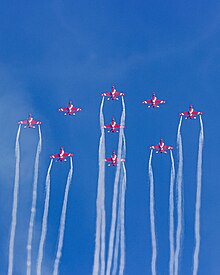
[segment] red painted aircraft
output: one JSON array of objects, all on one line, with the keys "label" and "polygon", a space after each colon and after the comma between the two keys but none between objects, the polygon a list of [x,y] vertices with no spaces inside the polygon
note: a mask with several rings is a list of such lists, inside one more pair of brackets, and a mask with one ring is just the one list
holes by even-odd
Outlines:
[{"label": "red painted aircraft", "polygon": [[66,161],[65,157],[70,157],[75,155],[71,153],[67,153],[64,151],[64,147],[62,145],[60,148],[60,153],[58,154],[51,155],[50,158],[53,159],[57,158],[57,161]]},{"label": "red painted aircraft", "polygon": [[125,128],[125,126],[122,126],[118,124],[117,125],[114,119],[114,117],[112,117],[112,121],[111,124],[105,125],[104,128],[111,129],[107,132],[116,133],[114,132],[119,132],[119,131],[115,129]]},{"label": "red painted aircraft", "polygon": [[189,109],[189,111],[180,113],[179,116],[186,116],[185,120],[186,119],[196,119],[196,116],[194,115],[200,115],[204,113],[202,112],[194,111],[192,104],[190,104]]},{"label": "red painted aircraft", "polygon": [[102,93],[101,96],[105,96],[109,97],[108,100],[118,100],[117,96],[123,96],[126,94],[116,91],[116,90],[114,86],[115,85],[112,85],[112,89],[111,92]]},{"label": "red painted aircraft", "polygon": [[161,107],[157,104],[163,104],[166,102],[163,100],[158,100],[156,96],[156,95],[155,91],[153,94],[152,92],[152,98],[150,100],[146,100],[141,103],[144,104],[150,104],[148,107],[148,108],[153,107],[153,108],[157,107]]},{"label": "red painted aircraft", "polygon": [[150,146],[150,149],[159,149],[155,152],[158,153],[167,153],[166,149],[167,150],[173,150],[173,147],[171,146],[166,146],[164,143],[162,138],[160,138],[160,140],[159,144],[154,146]]},{"label": "red painted aircraft", "polygon": [[73,106],[72,101],[73,100],[70,100],[68,106],[65,108],[59,108],[58,110],[61,112],[65,112],[64,115],[75,115],[75,112],[82,111],[82,110],[81,108],[77,108]]},{"label": "red painted aircraft", "polygon": [[40,121],[35,121],[30,113],[29,116],[27,120],[19,121],[18,124],[25,124],[27,125],[23,127],[26,128],[35,128],[35,126],[33,125],[37,124],[35,125],[39,125],[43,123]]},{"label": "red painted aircraft", "polygon": [[[112,151],[112,154],[110,158],[106,158],[105,161],[107,162],[111,162],[111,163],[107,165],[109,166],[118,166],[117,161],[118,163],[118,159],[115,151],[116,150]],[[125,159],[122,158],[121,161],[124,162],[125,162]]]}]

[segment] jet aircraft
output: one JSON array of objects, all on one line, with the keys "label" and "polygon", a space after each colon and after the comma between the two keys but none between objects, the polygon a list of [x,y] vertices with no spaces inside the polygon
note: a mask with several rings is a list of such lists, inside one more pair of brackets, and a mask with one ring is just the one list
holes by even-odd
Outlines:
[{"label": "jet aircraft", "polygon": [[59,108],[58,110],[61,112],[65,112],[64,115],[75,115],[75,112],[82,111],[82,110],[81,108],[77,108],[73,106],[72,101],[73,100],[70,100],[68,106],[64,108]]},{"label": "jet aircraft", "polygon": [[166,146],[164,143],[162,138],[160,138],[160,140],[159,144],[154,146],[150,146],[150,149],[157,149],[156,153],[167,153],[166,149],[167,150],[173,150],[173,147],[171,146]]},{"label": "jet aircraft", "polygon": [[[112,152],[112,154],[110,158],[106,158],[105,161],[107,162],[111,162],[111,163],[107,165],[109,166],[118,166],[118,162],[117,164],[118,160],[118,158],[114,149]],[[125,162],[125,159],[121,158],[121,161],[124,162]]]},{"label": "jet aircraft", "polygon": [[186,116],[185,119],[196,119],[196,116],[194,115],[199,115],[203,114],[203,112],[199,112],[194,110],[192,104],[190,104],[189,109],[189,111],[180,113],[179,116]]},{"label": "jet aircraft", "polygon": [[26,128],[35,128],[34,124],[35,125],[39,125],[43,123],[40,121],[35,121],[30,113],[27,120],[19,121],[18,124],[25,124],[27,125],[23,127]]},{"label": "jet aircraft", "polygon": [[116,124],[114,117],[112,117],[112,121],[111,124],[105,125],[104,128],[111,129],[107,132],[116,133],[114,132],[119,132],[119,131],[115,129],[125,128],[125,126],[122,126],[118,124]]},{"label": "jet aircraft", "polygon": [[160,107],[159,104],[164,104],[165,102],[166,101],[157,99],[156,94],[154,91],[152,94],[152,98],[148,100],[143,101],[142,104],[150,104],[148,107],[148,108],[153,107],[153,108],[158,107],[156,108]]},{"label": "jet aircraft", "polygon": [[67,161],[65,157],[70,157],[75,155],[71,153],[67,153],[64,151],[64,147],[62,146],[61,145],[59,154],[55,154],[50,156],[51,159],[57,159],[57,161]]},{"label": "jet aircraft", "polygon": [[112,88],[111,92],[102,93],[101,96],[105,96],[109,97],[108,100],[118,100],[117,96],[124,96],[125,94],[121,92],[116,91],[116,90],[113,84],[112,87]]}]

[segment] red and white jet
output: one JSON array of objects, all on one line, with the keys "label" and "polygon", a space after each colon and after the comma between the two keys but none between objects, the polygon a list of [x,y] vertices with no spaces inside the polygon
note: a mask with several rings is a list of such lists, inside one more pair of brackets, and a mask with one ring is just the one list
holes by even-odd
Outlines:
[{"label": "red and white jet", "polygon": [[25,124],[27,125],[23,127],[26,128],[35,128],[34,124],[35,125],[39,125],[43,123],[40,121],[35,121],[30,113],[27,120],[19,121],[18,124]]},{"label": "red and white jet", "polygon": [[162,138],[160,138],[160,140],[159,144],[154,146],[150,146],[150,149],[159,149],[155,152],[158,153],[167,153],[166,149],[167,150],[173,150],[173,147],[171,146],[166,146],[164,143]]},{"label": "red and white jet", "polygon": [[[111,162],[111,163],[107,165],[109,166],[118,166],[118,159],[115,151],[116,150],[112,151],[112,154],[110,158],[106,158],[105,161],[107,162]],[[121,161],[124,162],[125,162],[125,159],[122,158]]]},{"label": "red and white jet", "polygon": [[64,115],[75,115],[75,112],[82,111],[82,110],[81,108],[77,108],[73,106],[72,101],[73,100],[70,100],[68,106],[65,108],[59,108],[58,110],[61,112],[65,112]]},{"label": "red and white jet", "polygon": [[192,104],[190,104],[189,109],[189,111],[180,113],[179,116],[186,116],[185,120],[186,119],[196,119],[196,116],[194,115],[199,115],[203,114],[203,112],[199,112],[194,110]]},{"label": "red and white jet", "polygon": [[125,94],[121,92],[116,91],[116,90],[113,84],[112,87],[112,88],[111,92],[102,93],[101,96],[105,96],[109,97],[108,100],[118,100],[117,96],[124,96]]},{"label": "red and white jet", "polygon": [[125,126],[122,126],[118,124],[116,124],[114,117],[112,117],[112,121],[111,124],[105,125],[104,128],[111,129],[107,132],[116,133],[114,132],[119,132],[119,131],[115,129],[125,128]]},{"label": "red and white jet", "polygon": [[142,104],[150,104],[148,107],[148,108],[153,107],[153,108],[157,107],[161,107],[158,105],[161,104],[167,103],[163,100],[161,100],[157,99],[156,94],[154,91],[152,94],[152,98],[148,100],[143,101]]},{"label": "red and white jet", "polygon": [[70,157],[75,155],[71,153],[67,153],[64,151],[64,147],[62,146],[61,145],[59,154],[55,154],[50,156],[51,159],[56,159],[57,157],[57,161],[67,161],[65,157]]}]

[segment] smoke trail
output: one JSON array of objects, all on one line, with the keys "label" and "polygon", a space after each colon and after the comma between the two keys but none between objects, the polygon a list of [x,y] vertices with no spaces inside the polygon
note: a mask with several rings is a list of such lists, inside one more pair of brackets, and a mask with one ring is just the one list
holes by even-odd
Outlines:
[{"label": "smoke trail", "polygon": [[126,183],[126,170],[125,165],[126,164],[122,163],[124,177],[123,178],[122,186],[121,203],[121,213],[120,217],[121,229],[121,237],[120,235],[121,241],[121,255],[119,271],[119,275],[123,275],[124,271],[125,261],[125,227],[124,223],[125,217],[125,201]]},{"label": "smoke trail", "polygon": [[204,139],[204,135],[203,124],[201,116],[200,117],[200,127],[201,127],[199,139],[198,161],[197,166],[197,182],[196,201],[195,221],[195,238],[196,244],[195,242],[194,256],[193,275],[197,275],[199,262],[200,239],[200,215],[201,199],[202,179],[202,155]]},{"label": "smoke trail", "polygon": [[[106,275],[110,275],[112,263],[112,259],[114,247],[115,231],[117,211],[118,193],[118,189],[119,181],[121,166],[122,145],[123,137],[123,128],[121,128],[119,132],[118,152],[118,165],[116,171],[115,179],[114,184],[113,198],[112,207],[112,216],[110,232],[109,244],[108,251],[108,255],[107,266]],[[120,125],[124,126],[125,124],[125,105],[123,97],[122,98],[122,112]]]},{"label": "smoke trail", "polygon": [[151,265],[152,275],[156,275],[156,267],[157,249],[156,237],[155,222],[154,203],[154,182],[152,166],[152,156],[153,150],[151,150],[150,154],[148,170],[150,182],[150,219],[151,229],[152,247],[152,258]]},{"label": "smoke trail", "polygon": [[[117,271],[118,267],[119,241],[120,243],[120,261],[119,274],[123,274],[124,270],[125,256],[125,240],[124,219],[125,198],[126,182],[126,170],[125,165],[126,164],[122,163],[123,170],[122,168],[120,175],[119,194],[119,203],[117,219],[116,233],[115,242],[114,253],[113,266],[113,270],[112,275],[115,275]],[[125,137],[123,131],[123,142],[122,157],[125,158],[126,154],[126,142]]]},{"label": "smoke trail", "polygon": [[46,196],[44,205],[44,209],[43,218],[41,235],[40,240],[39,248],[38,252],[37,267],[37,275],[41,275],[41,270],[43,255],[44,244],[45,242],[47,231],[48,212],[49,208],[50,192],[50,172],[52,167],[53,161],[53,159],[51,159],[50,164],[48,168],[46,179]]},{"label": "smoke trail", "polygon": [[171,167],[170,186],[170,194],[169,199],[170,217],[170,228],[169,232],[170,248],[170,254],[169,271],[170,271],[169,274],[172,275],[174,274],[174,187],[175,173],[174,160],[173,155],[171,150],[170,151],[171,163]]},{"label": "smoke trail", "polygon": [[101,141],[99,158],[100,168],[100,195],[99,202],[100,200],[101,218],[101,237],[100,242],[101,240],[101,275],[105,275],[105,240],[106,220],[105,207],[105,141],[104,122],[103,108],[104,102],[104,98],[103,98],[100,111],[100,122],[101,134],[101,138],[100,143]]},{"label": "smoke trail", "polygon": [[105,231],[106,225],[105,218],[105,214],[104,197],[104,189],[102,193],[103,194],[102,197],[103,198],[102,201],[102,205],[103,205],[101,209],[102,209],[101,212],[101,275],[104,275],[105,273]]},{"label": "smoke trail", "polygon": [[29,275],[31,274],[31,255],[32,245],[33,231],[35,216],[36,211],[37,191],[38,174],[39,170],[39,157],[41,152],[42,144],[42,139],[40,125],[38,125],[39,139],[35,160],[34,173],[33,193],[32,196],[31,216],[30,217],[28,234],[27,251],[27,264],[26,262],[27,267],[26,274]]},{"label": "smoke trail", "polygon": [[13,200],[12,215],[11,228],[9,246],[9,257],[8,262],[9,260],[8,267],[8,275],[12,275],[13,269],[14,246],[15,234],[16,227],[17,221],[17,206],[18,202],[19,182],[19,178],[20,158],[20,150],[19,139],[21,127],[21,125],[19,125],[16,138],[15,151],[15,160],[16,158],[15,174],[14,185]]},{"label": "smoke trail", "polygon": [[105,144],[104,121],[103,110],[104,100],[104,96],[103,98],[100,107],[100,123],[101,135],[99,145],[99,168],[98,185],[96,205],[96,211],[97,215],[96,222],[96,232],[95,249],[94,258],[93,271],[93,275],[98,275],[100,270],[100,265],[99,267],[100,259],[100,249],[101,251],[101,275],[104,275],[105,269],[105,161],[104,163],[105,157]]},{"label": "smoke trail", "polygon": [[[121,201],[119,201],[119,205],[118,209],[117,218],[116,233],[115,240],[114,252],[113,263],[113,268],[112,275],[116,275],[118,268],[118,259],[119,249],[120,237],[121,225],[119,217],[120,217],[121,207]],[[119,191],[119,199],[121,196],[121,185],[119,188],[120,193]]]},{"label": "smoke trail", "polygon": [[54,266],[53,275],[57,275],[58,273],[59,266],[61,255],[62,257],[62,251],[64,235],[65,228],[66,214],[68,198],[69,191],[71,183],[73,171],[73,164],[71,156],[70,158],[70,169],[67,180],[64,197],[62,210],[60,222],[59,234],[59,238],[57,250],[56,257],[54,264]]},{"label": "smoke trail", "polygon": [[176,241],[175,259],[174,264],[174,275],[178,275],[179,259],[180,249],[182,234],[182,192],[183,164],[183,155],[182,142],[181,131],[182,117],[181,115],[180,120],[178,127],[177,138],[178,155],[179,159],[177,177],[177,222]]},{"label": "smoke trail", "polygon": [[[126,178],[126,172],[125,163],[122,163],[122,168],[123,168],[121,172],[122,176],[120,185],[121,187],[121,193],[119,199],[119,211],[120,215],[118,221],[119,219],[120,231],[120,258],[119,275],[124,273],[125,259],[125,229],[124,225],[125,215],[125,201],[126,183],[127,179]],[[123,139],[123,143],[122,156],[125,160],[126,156],[126,142],[124,134],[124,129],[122,133]],[[117,246],[115,244],[115,251],[116,249],[118,250]]]}]

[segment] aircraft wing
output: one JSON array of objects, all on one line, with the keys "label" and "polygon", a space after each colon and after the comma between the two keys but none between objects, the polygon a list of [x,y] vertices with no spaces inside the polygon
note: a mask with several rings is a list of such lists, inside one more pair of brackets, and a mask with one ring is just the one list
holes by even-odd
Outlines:
[{"label": "aircraft wing", "polygon": [[67,108],[59,108],[58,111],[67,111],[69,109]]},{"label": "aircraft wing", "polygon": [[122,126],[118,124],[117,124],[113,127],[116,128],[122,128],[124,126]]},{"label": "aircraft wing", "polygon": [[72,106],[71,111],[81,111],[83,109],[79,108],[73,107]]},{"label": "aircraft wing", "polygon": [[53,159],[55,158],[59,158],[59,154],[55,154],[49,157]]},{"label": "aircraft wing", "polygon": [[199,115],[203,113],[201,112],[193,111],[192,114],[195,115]]},{"label": "aircraft wing", "polygon": [[156,100],[156,104],[164,104],[166,102],[163,100]]},{"label": "aircraft wing", "polygon": [[154,145],[156,146],[150,146],[150,149],[159,149],[159,145]]},{"label": "aircraft wing", "polygon": [[151,104],[152,102],[152,100],[146,100],[141,103],[143,104]]},{"label": "aircraft wing", "polygon": [[69,153],[64,153],[63,155],[64,157],[73,156],[75,154]]},{"label": "aircraft wing", "polygon": [[115,92],[115,95],[118,96],[124,96],[126,94],[119,92]]},{"label": "aircraft wing", "polygon": [[105,161],[108,162],[112,162],[112,158],[106,158]]},{"label": "aircraft wing", "polygon": [[105,92],[107,93],[102,93],[101,96],[111,96],[111,93],[109,92]]},{"label": "aircraft wing", "polygon": [[[121,158],[121,162],[125,162],[125,159]],[[117,157],[116,162],[118,162],[118,158]]]},{"label": "aircraft wing", "polygon": [[29,122],[26,120],[22,120],[24,121],[19,121],[18,124],[27,124]]},{"label": "aircraft wing", "polygon": [[186,116],[190,113],[188,112],[183,112],[178,115],[180,116]]},{"label": "aircraft wing", "polygon": [[32,120],[31,124],[38,124],[36,125],[43,124],[41,123],[43,122],[39,121]]},{"label": "aircraft wing", "polygon": [[168,146],[164,145],[163,148],[166,149],[173,150],[173,147],[172,146]]},{"label": "aircraft wing", "polygon": [[112,128],[111,124],[107,124],[109,125],[105,125],[104,128]]}]

